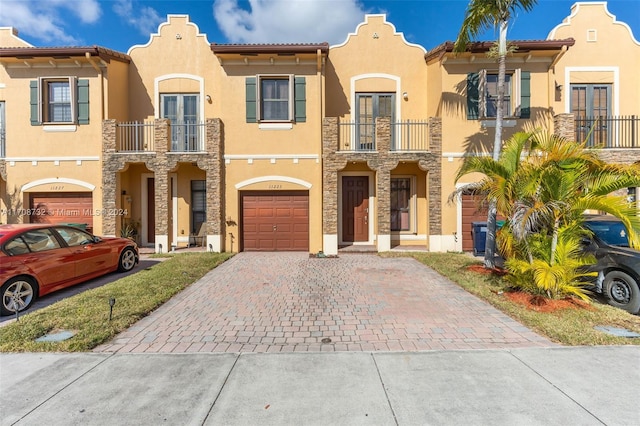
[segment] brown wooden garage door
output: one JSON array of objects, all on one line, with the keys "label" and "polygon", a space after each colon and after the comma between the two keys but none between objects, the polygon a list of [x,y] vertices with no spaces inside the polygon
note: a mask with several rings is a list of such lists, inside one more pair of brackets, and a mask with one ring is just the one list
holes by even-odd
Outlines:
[{"label": "brown wooden garage door", "polygon": [[483,204],[480,197],[471,195],[462,195],[462,249],[466,252],[473,252],[472,222],[486,222],[488,211],[486,204]]},{"label": "brown wooden garage door", "polygon": [[246,192],[242,194],[242,233],[241,250],[246,251],[307,251],[309,247],[309,201],[308,193],[303,191],[293,191],[291,192]]},{"label": "brown wooden garage door", "polygon": [[88,230],[92,230],[93,226],[93,202],[91,193],[32,193],[30,196],[30,212],[33,213],[29,219],[24,221],[50,223],[71,223],[86,224]]},{"label": "brown wooden garage door", "polygon": [[[466,252],[473,252],[472,222],[486,222],[488,213],[488,205],[483,202],[483,198],[479,196],[468,195],[462,195],[462,249]],[[497,220],[504,220],[504,216],[498,215]]]}]

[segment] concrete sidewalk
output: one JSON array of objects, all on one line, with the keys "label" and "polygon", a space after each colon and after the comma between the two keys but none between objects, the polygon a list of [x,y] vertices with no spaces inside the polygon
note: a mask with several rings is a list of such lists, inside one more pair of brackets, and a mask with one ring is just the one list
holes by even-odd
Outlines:
[{"label": "concrete sidewalk", "polygon": [[263,353],[133,354],[129,353],[35,354],[0,354],[0,415],[2,425],[320,425],[411,425],[416,424],[455,425],[459,424],[480,425],[636,425],[640,417],[640,346],[612,347],[587,347],[519,348],[514,349],[405,352]]}]

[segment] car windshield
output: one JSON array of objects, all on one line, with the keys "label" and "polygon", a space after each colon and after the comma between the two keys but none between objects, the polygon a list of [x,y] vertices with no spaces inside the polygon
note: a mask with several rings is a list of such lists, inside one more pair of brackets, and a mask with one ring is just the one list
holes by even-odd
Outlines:
[{"label": "car windshield", "polygon": [[629,243],[627,231],[623,223],[614,221],[591,221],[584,223],[596,236],[607,244],[612,246],[629,247]]}]

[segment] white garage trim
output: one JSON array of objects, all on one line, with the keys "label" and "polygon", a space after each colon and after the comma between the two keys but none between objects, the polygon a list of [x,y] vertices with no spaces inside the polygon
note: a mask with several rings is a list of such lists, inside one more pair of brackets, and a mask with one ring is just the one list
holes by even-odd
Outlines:
[{"label": "white garage trim", "polygon": [[303,186],[307,189],[311,189],[312,184],[306,181],[300,179],[283,176],[263,176],[250,179],[237,183],[235,186],[236,189],[240,189],[247,186],[257,183],[265,182],[270,181],[278,181],[292,183]]},{"label": "white garage trim", "polygon": [[90,184],[86,182],[75,179],[67,178],[46,178],[44,179],[37,180],[26,184],[21,187],[22,192],[26,191],[34,187],[45,184],[57,184],[64,183],[77,185],[86,188],[91,191],[95,190],[95,185]]}]

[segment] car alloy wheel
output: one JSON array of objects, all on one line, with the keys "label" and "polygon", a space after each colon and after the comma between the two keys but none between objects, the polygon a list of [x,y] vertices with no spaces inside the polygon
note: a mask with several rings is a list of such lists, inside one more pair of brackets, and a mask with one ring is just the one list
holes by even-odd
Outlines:
[{"label": "car alloy wheel", "polygon": [[28,309],[36,298],[36,287],[31,279],[23,277],[15,277],[2,286],[2,304],[1,309],[3,315],[8,315]]},{"label": "car alloy wheel", "polygon": [[133,269],[136,263],[136,255],[133,249],[129,248],[125,248],[120,257],[118,268],[120,272],[127,272]]}]

